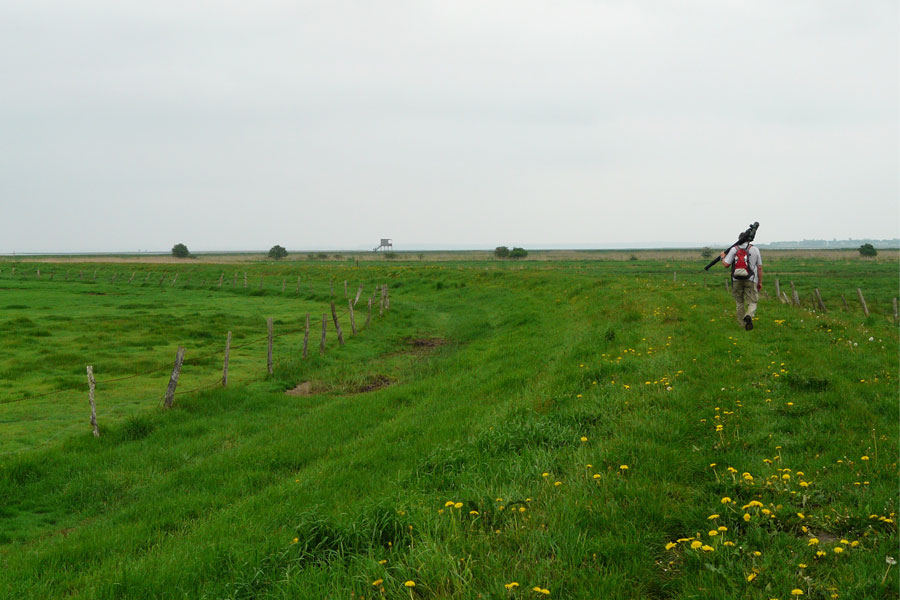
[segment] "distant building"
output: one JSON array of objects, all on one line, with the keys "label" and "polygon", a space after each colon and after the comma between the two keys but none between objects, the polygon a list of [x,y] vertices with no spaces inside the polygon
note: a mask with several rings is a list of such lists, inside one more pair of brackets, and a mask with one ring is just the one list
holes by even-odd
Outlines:
[{"label": "distant building", "polygon": [[374,248],[375,253],[380,250],[392,250],[392,240],[385,238],[381,238],[379,247]]}]

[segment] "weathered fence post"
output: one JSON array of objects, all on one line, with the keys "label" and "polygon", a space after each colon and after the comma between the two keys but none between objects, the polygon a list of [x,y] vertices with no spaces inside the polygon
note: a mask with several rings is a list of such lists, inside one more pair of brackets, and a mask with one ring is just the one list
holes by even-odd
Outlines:
[{"label": "weathered fence post", "polygon": [[223,371],[222,382],[222,386],[225,387],[227,386],[228,376],[228,371],[230,351],[230,347],[232,335],[232,332],[228,330],[226,338],[226,343],[224,355]]},{"label": "weathered fence post", "polygon": [[673,270],[673,282],[677,282],[677,272],[674,272]]},{"label": "weathered fence post", "polygon": [[900,318],[900,312],[898,312],[898,298],[894,297],[892,302],[893,306],[893,317],[894,323],[897,323]]},{"label": "weathered fence post", "polygon": [[296,290],[299,295],[300,292],[301,278],[299,275],[297,278],[297,283]]},{"label": "weathered fence post", "polygon": [[52,280],[55,274],[55,272],[51,271],[51,272],[48,279],[51,280]]},{"label": "weathered fence post", "polygon": [[220,278],[218,279],[218,283],[217,287],[220,288],[221,288],[223,282],[224,276],[224,272],[221,272],[220,274]]},{"label": "weathered fence post", "polygon": [[243,287],[246,288],[247,286],[247,274],[245,270],[243,273]]},{"label": "weathered fence post", "polygon": [[269,375],[273,375],[273,357],[272,353],[273,347],[273,319],[268,317],[267,322],[268,337],[267,350],[267,371]]},{"label": "weathered fence post", "polygon": [[281,292],[283,293],[285,292],[286,284],[286,280],[287,279],[283,278]]},{"label": "weathered fence post", "polygon": [[793,302],[796,306],[800,307],[800,301],[798,293],[794,285],[793,281],[790,281],[790,285],[791,289]]},{"label": "weathered fence post", "polygon": [[184,357],[185,351],[184,347],[179,346],[177,350],[175,362],[165,396],[164,403],[165,408],[170,408],[173,402],[178,380]]},{"label": "weathered fence post", "polygon": [[96,280],[97,273],[96,269],[93,274],[92,280]]},{"label": "weathered fence post", "polygon": [[848,303],[844,294],[841,295],[844,311],[849,312],[849,307]]},{"label": "weathered fence post", "polygon": [[780,283],[779,279],[776,278],[775,283],[776,296],[780,301],[781,299],[781,294]]},{"label": "weathered fence post", "polygon": [[353,303],[354,307],[358,302],[360,297],[363,290],[363,285],[364,284],[360,283],[354,300]]},{"label": "weathered fence post", "polygon": [[171,286],[175,286],[178,277],[178,273],[177,272],[174,276],[172,281]]},{"label": "weathered fence post", "polygon": [[114,273],[111,279],[111,283],[114,283],[117,277],[117,273]]},{"label": "weathered fence post", "polygon": [[305,322],[305,330],[303,344],[302,357],[305,358],[307,357],[308,343],[310,331],[310,314],[307,312]]},{"label": "weathered fence post", "polygon": [[261,275],[259,282],[258,289],[260,289],[261,290],[263,286],[263,281],[264,277],[262,276]]},{"label": "weathered fence post", "polygon": [[[144,282],[147,282],[151,274],[152,273],[148,271],[145,277]],[[81,274],[79,271],[79,279],[81,278]]]},{"label": "weathered fence post", "polygon": [[234,272],[233,279],[233,284],[232,282],[233,287],[236,287],[238,282],[238,273],[236,272]]},{"label": "weathered fence post", "polygon": [[346,300],[348,297],[348,284],[347,280],[344,280],[344,294]]},{"label": "weathered fence post", "polygon": [[36,272],[36,277],[39,278],[41,277],[40,270],[41,269],[37,269]]},{"label": "weathered fence post", "polygon": [[385,303],[385,289],[383,285],[381,288],[380,298],[379,317],[382,317],[383,315]]},{"label": "weathered fence post", "polygon": [[819,308],[823,313],[827,312],[819,290],[818,288],[814,288],[814,291],[817,302]]},{"label": "weathered fence post", "polygon": [[95,389],[95,382],[92,365],[88,365],[86,369],[89,385],[89,401],[91,410],[90,423],[92,427],[94,437],[100,437],[96,416],[95,397],[94,399]]},{"label": "weathered fence post", "polygon": [[858,293],[858,298],[862,306],[865,316],[868,317],[870,313],[867,307],[867,305],[860,287],[857,289]]},{"label": "weathered fence post", "polygon": [[344,341],[338,318],[336,313],[335,306],[333,300],[330,304],[331,311],[335,328],[337,333],[338,339],[340,345],[344,345]]},{"label": "weathered fence post", "polygon": [[323,312],[322,319],[322,328],[320,344],[320,353],[323,354],[325,353],[326,345],[327,320],[327,315]]},{"label": "weathered fence post", "polygon": [[333,286],[334,288],[333,281],[332,279],[330,282],[330,296],[333,297],[334,295],[334,291]]},{"label": "weathered fence post", "polygon": [[729,277],[727,280],[726,278],[725,286],[728,293],[731,294],[731,280]]},{"label": "weathered fence post", "polygon": [[367,315],[365,323],[364,328],[368,328],[371,319],[372,307],[372,298],[368,298],[368,308]]},{"label": "weathered fence post", "polygon": [[390,308],[390,302],[389,287],[386,285],[382,287],[384,287],[385,295],[385,310],[389,310]]},{"label": "weathered fence post", "polygon": [[351,327],[352,335],[356,335],[357,333],[355,322],[354,310],[352,301],[348,299],[349,314],[351,323]]},{"label": "weathered fence post", "polygon": [[136,274],[134,271],[129,279],[128,283],[130,284],[133,280]]}]

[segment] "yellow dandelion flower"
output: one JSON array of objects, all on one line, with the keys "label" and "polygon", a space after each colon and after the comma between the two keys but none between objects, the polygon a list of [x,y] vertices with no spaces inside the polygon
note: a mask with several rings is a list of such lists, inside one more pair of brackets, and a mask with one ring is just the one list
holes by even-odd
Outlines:
[{"label": "yellow dandelion flower", "polygon": [[629,468],[629,466],[627,464],[623,464],[618,468],[623,471],[630,469]]},{"label": "yellow dandelion flower", "polygon": [[708,520],[713,520],[719,518],[720,515],[718,514],[713,514],[708,517]]},{"label": "yellow dandelion flower", "polygon": [[453,505],[455,507],[453,508],[459,509],[463,507],[463,503],[462,502],[458,502]]},{"label": "yellow dandelion flower", "polygon": [[293,538],[291,543],[294,544],[298,543],[299,539],[300,538],[294,537],[296,538]]},{"label": "yellow dandelion flower", "polygon": [[839,554],[843,552],[844,550],[844,548],[840,546],[837,546],[833,549],[834,553]]},{"label": "yellow dandelion flower", "polygon": [[510,582],[504,586],[507,590],[511,590],[517,587],[519,587],[519,583],[517,582]]},{"label": "yellow dandelion flower", "polygon": [[711,537],[717,536],[719,532],[716,530],[710,530],[707,534]]},{"label": "yellow dandelion flower", "polygon": [[743,519],[745,522],[749,522],[751,519],[751,517],[749,513],[744,513],[743,515]]},{"label": "yellow dandelion flower", "polygon": [[797,515],[800,519],[805,519],[805,517],[804,513],[798,512]]},{"label": "yellow dandelion flower", "polygon": [[379,565],[383,565],[386,564],[387,560],[381,560],[377,562]]},{"label": "yellow dandelion flower", "polygon": [[753,581],[757,576],[757,574],[755,573],[751,573],[747,576],[746,580],[749,582]]},{"label": "yellow dandelion flower", "polygon": [[407,588],[412,588],[416,586],[415,582],[411,580],[404,582],[404,586],[409,587]]},{"label": "yellow dandelion flower", "polygon": [[691,549],[696,549],[701,548],[703,544],[700,542],[695,540],[690,544]]},{"label": "yellow dandelion flower", "polygon": [[476,510],[470,510],[469,513],[471,515],[477,515],[480,513]]},{"label": "yellow dandelion flower", "polygon": [[702,547],[701,545],[701,550],[705,552],[709,552],[714,551],[714,548],[711,546],[707,545],[703,545]]},{"label": "yellow dandelion flower", "polygon": [[791,595],[794,596],[800,596],[804,595],[804,592],[800,589],[794,589],[791,591]]},{"label": "yellow dandelion flower", "polygon": [[519,509],[518,509],[520,513],[524,513],[526,511],[526,507],[519,507]]},{"label": "yellow dandelion flower", "polygon": [[732,502],[732,499],[729,497],[724,497],[721,499],[721,503],[724,505]]},{"label": "yellow dandelion flower", "polygon": [[601,475],[599,473],[595,473],[593,476],[593,479],[597,479],[601,478]]},{"label": "yellow dandelion flower", "polygon": [[862,462],[863,461],[868,461],[869,459],[869,457],[864,455],[864,456],[861,457]]},{"label": "yellow dandelion flower", "polygon": [[828,554],[824,551],[820,550],[816,552],[816,556],[819,557],[823,557],[827,555]]},{"label": "yellow dandelion flower", "polygon": [[673,548],[677,546],[677,544],[673,542],[670,542],[665,545],[665,549],[667,550],[671,550]]},{"label": "yellow dandelion flower", "polygon": [[798,566],[800,569],[804,569],[807,568],[808,565],[804,563],[799,563]]},{"label": "yellow dandelion flower", "polygon": [[542,475],[542,477],[547,478],[545,477],[549,477],[549,473],[547,472],[543,472]]},{"label": "yellow dandelion flower", "polygon": [[726,546],[734,546],[734,542],[730,541],[725,541],[724,544]]},{"label": "yellow dandelion flower", "polygon": [[371,585],[374,586],[379,586],[383,583],[383,579],[375,579],[377,580],[373,581]]},{"label": "yellow dandelion flower", "polygon": [[584,436],[583,435],[580,439],[581,442],[587,442],[588,440],[588,438]]},{"label": "yellow dandelion flower", "polygon": [[808,546],[813,546],[818,544],[819,542],[818,538],[813,537],[808,540]]},{"label": "yellow dandelion flower", "polygon": [[727,531],[728,528],[725,526],[720,526],[716,529],[718,529],[718,531],[723,532]]}]

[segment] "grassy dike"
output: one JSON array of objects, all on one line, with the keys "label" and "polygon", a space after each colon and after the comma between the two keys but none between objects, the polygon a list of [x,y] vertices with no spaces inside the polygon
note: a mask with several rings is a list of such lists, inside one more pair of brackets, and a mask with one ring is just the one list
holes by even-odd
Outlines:
[{"label": "grassy dike", "polygon": [[[304,361],[284,350],[271,378],[185,397],[170,411],[153,408],[125,411],[95,441],[87,429],[29,450],[0,455],[0,596],[23,598],[776,598],[885,598],[899,585],[886,556],[897,558],[897,329],[880,313],[869,318],[833,310],[825,315],[764,301],[754,332],[738,330],[721,276],[698,273],[696,264],[639,261],[613,264],[558,263],[527,265],[484,263],[341,266],[251,265],[248,270],[274,277],[301,272],[319,285],[289,307],[277,292],[143,288],[145,305],[164,292],[185,306],[165,309],[199,332],[207,318],[195,303],[216,303],[222,326],[245,317],[249,329],[260,319],[247,300],[269,301],[292,326],[300,313],[322,305],[325,281],[349,278],[391,284],[391,311],[345,345]],[[785,262],[776,267],[831,294],[852,293],[861,282],[882,307],[896,289],[896,264]],[[5,286],[0,320],[9,323],[50,290],[42,284],[0,281]],[[125,291],[101,311],[62,296],[88,283],[57,283],[59,307],[108,313],[140,292]],[[145,308],[148,321],[135,321],[136,336],[161,336],[147,327],[154,309]],[[288,396],[284,390],[310,380],[313,396]],[[38,329],[53,311],[28,317]],[[142,357],[136,338],[124,356]],[[191,267],[197,273],[218,274],[217,267]],[[103,265],[103,274],[133,266]],[[71,412],[70,405],[42,409]]]}]

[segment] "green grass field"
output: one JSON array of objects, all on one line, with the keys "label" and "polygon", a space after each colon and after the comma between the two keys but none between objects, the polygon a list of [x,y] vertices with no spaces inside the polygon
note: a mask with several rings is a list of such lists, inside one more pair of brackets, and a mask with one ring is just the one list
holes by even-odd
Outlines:
[{"label": "green grass field", "polygon": [[[766,291],[793,280],[805,305],[800,308],[763,298],[753,332],[737,328],[723,268],[705,274],[702,260],[359,262],[116,264],[0,262],[0,598],[749,598],[890,598],[898,589],[897,549],[898,337],[891,304],[898,291],[898,261],[777,257],[766,264]],[[349,316],[340,318],[347,344],[339,348],[329,317],[327,353],[319,355],[318,339],[332,281],[339,311],[346,311],[342,281],[365,286],[357,315],[358,335],[350,336]],[[234,333],[230,385],[178,396],[172,410],[159,406],[178,344],[188,348],[179,390],[201,388],[221,378],[221,352],[228,329]],[[391,309],[362,329],[366,300],[380,282],[390,286]],[[96,368],[99,440],[90,435],[86,364]],[[266,376],[266,317],[276,320],[275,375]],[[313,314],[309,358],[300,358],[305,314]],[[812,288],[819,288],[829,310],[825,315],[811,310]],[[863,289],[872,315],[862,315],[855,289]],[[284,392],[309,381],[307,396]]]}]

